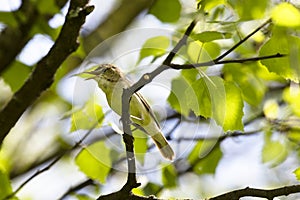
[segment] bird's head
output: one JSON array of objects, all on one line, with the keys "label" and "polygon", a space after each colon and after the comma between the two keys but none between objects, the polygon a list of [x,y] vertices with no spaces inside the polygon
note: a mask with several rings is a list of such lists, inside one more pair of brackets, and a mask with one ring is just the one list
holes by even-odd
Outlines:
[{"label": "bird's head", "polygon": [[93,76],[86,79],[86,80],[93,79],[97,81],[97,82],[102,81],[118,82],[120,78],[123,78],[124,76],[122,72],[115,66],[111,64],[102,64],[94,70],[88,72],[84,72],[82,73],[93,75]]}]

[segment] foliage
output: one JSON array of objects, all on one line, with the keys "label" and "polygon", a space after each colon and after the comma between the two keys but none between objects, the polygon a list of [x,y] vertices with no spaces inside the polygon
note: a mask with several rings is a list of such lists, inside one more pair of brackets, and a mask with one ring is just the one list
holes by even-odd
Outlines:
[{"label": "foliage", "polygon": [[[137,71],[141,64],[155,64],[158,68],[165,64],[171,69],[174,62],[180,71],[168,82],[170,86],[166,100],[174,115],[158,116],[165,119],[166,125],[163,130],[177,154],[177,158],[172,163],[162,160],[151,140],[139,129],[133,131],[134,157],[126,157],[122,136],[114,133],[114,129],[120,123],[112,123],[112,114],[105,115],[103,111],[108,110],[105,104],[100,104],[97,97],[89,94],[69,97],[64,96],[71,87],[61,89],[63,83],[73,69],[77,69],[88,54],[82,46],[87,36],[81,35],[81,47],[67,59],[56,73],[55,81],[49,89],[29,107],[4,142],[0,154],[0,200],[13,193],[11,183],[15,179],[9,177],[20,176],[37,167],[45,165],[58,156],[54,163],[60,161],[63,156],[72,158],[69,164],[76,165],[82,175],[97,182],[96,190],[84,190],[99,196],[101,188],[116,180],[123,182],[122,170],[126,170],[126,162],[136,158],[137,162],[137,177],[142,177],[143,185],[132,192],[141,195],[159,195],[166,191],[176,190],[183,184],[189,185],[194,183],[181,183],[181,177],[188,176],[190,172],[200,180],[217,175],[226,157],[226,139],[237,138],[243,142],[255,137],[261,137],[261,145],[252,144],[246,147],[260,149],[260,164],[275,171],[286,165],[288,159],[294,159],[295,163],[299,163],[300,97],[299,81],[300,75],[300,43],[299,34],[300,10],[299,5],[286,2],[273,3],[273,1],[261,0],[246,1],[242,0],[196,0],[192,8],[179,0],[155,0],[144,15],[154,17],[159,24],[173,26],[174,35],[157,35],[147,39],[141,46],[135,61]],[[55,15],[61,15],[63,7],[53,0],[43,0],[29,2],[30,8],[21,8],[13,12],[0,11],[0,21],[6,31],[20,29],[32,19],[28,17],[32,11],[36,16],[31,25],[27,24],[28,32],[20,49],[25,49],[26,42],[39,33],[55,42],[62,28],[49,26],[49,20]],[[0,71],[3,82],[0,86],[0,93],[6,98],[4,102],[13,99],[12,95],[19,91],[35,70],[37,65],[29,66],[17,57],[7,68]],[[51,139],[42,134],[47,133],[44,126],[51,117],[56,119],[51,128],[57,133]],[[295,175],[295,179],[300,180],[300,167],[293,165],[288,173]],[[33,148],[32,152],[36,151],[45,152],[42,156],[35,154],[26,160],[26,148]],[[92,199],[90,196],[79,192],[75,197],[79,199]],[[197,23],[190,33],[186,31],[188,26],[194,19]],[[35,150],[33,141],[43,141],[39,150]],[[68,188],[63,188],[70,194],[84,189],[85,185],[68,192]],[[37,119],[35,123],[22,123],[30,117]],[[243,149],[235,152],[242,156],[249,149]],[[176,53],[170,63],[165,62],[172,53]],[[203,189],[204,196],[211,195],[211,191]],[[82,8],[71,11],[76,16]],[[155,74],[161,76],[168,76],[167,72]],[[82,137],[82,133],[90,136],[90,140]],[[112,128],[107,128],[106,123],[113,124]],[[278,180],[282,186],[287,180]],[[77,80],[76,84],[86,84]],[[26,96],[18,102],[26,101]],[[122,152],[114,150],[117,146]],[[6,108],[5,102],[0,108]],[[1,42],[5,34],[0,36]],[[187,42],[181,43],[185,38]]]}]

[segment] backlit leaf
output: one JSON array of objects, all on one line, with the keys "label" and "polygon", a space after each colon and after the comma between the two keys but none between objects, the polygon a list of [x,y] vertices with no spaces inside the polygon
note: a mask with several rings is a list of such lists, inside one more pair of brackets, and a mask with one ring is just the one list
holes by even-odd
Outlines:
[{"label": "backlit leaf", "polygon": [[273,55],[278,53],[287,55],[286,57],[269,59],[260,61],[264,65],[265,65],[270,72],[274,72],[279,75],[286,79],[289,79],[299,83],[300,71],[300,38],[288,35],[281,31],[277,31],[270,40],[267,41],[263,46],[260,51],[260,56]]},{"label": "backlit leaf", "polygon": [[144,43],[140,52],[139,61],[146,57],[151,56],[152,56],[156,57],[164,55],[166,51],[170,44],[170,40],[168,37],[164,36],[159,36],[148,39],[145,43]]},{"label": "backlit leaf", "polygon": [[14,92],[21,88],[21,87],[29,76],[31,72],[32,68],[18,61],[15,61],[13,64],[2,73],[2,77],[6,83],[10,86],[11,90]]},{"label": "backlit leaf", "polygon": [[152,6],[149,11],[150,14],[152,14],[157,17],[160,21],[165,22],[175,22],[179,19],[181,11],[181,5],[179,0],[156,0]]},{"label": "backlit leaf", "polygon": [[295,7],[291,4],[286,2],[284,2],[280,4],[274,7],[274,8],[272,11],[272,20],[276,25],[290,27],[295,27],[300,26],[300,11]]},{"label": "backlit leaf", "polygon": [[77,109],[73,112],[70,113],[71,117],[71,132],[82,129],[87,130],[92,128],[93,127],[100,127],[104,116],[101,106],[95,103],[93,98],[91,98],[84,106],[82,109]]},{"label": "backlit leaf", "polygon": [[176,186],[177,184],[177,174],[176,170],[174,166],[170,164],[167,165],[162,168],[162,181],[165,188],[172,188]]},{"label": "backlit leaf", "polygon": [[112,166],[112,161],[110,157],[110,149],[108,149],[103,141],[98,142],[94,143],[93,144],[81,150],[81,152],[77,155],[76,159],[76,163],[82,172],[83,172],[89,177],[93,179],[97,180],[101,183],[105,183],[106,179],[107,176]]}]

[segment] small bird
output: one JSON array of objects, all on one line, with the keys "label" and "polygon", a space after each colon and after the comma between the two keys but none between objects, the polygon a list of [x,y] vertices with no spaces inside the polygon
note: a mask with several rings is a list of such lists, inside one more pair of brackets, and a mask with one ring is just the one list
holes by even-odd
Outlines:
[{"label": "small bird", "polygon": [[[130,116],[132,121],[139,126],[151,137],[165,159],[174,160],[174,152],[164,136],[162,132],[159,124],[153,112],[148,103],[145,99],[140,93],[136,92],[132,96],[130,103]],[[111,64],[102,64],[93,71],[87,72],[83,72],[94,76],[86,79],[92,79],[96,81],[101,89],[105,93],[107,101],[112,110],[121,116],[122,112],[122,97],[123,89],[131,86],[130,82],[125,76],[121,70],[115,66]]]}]

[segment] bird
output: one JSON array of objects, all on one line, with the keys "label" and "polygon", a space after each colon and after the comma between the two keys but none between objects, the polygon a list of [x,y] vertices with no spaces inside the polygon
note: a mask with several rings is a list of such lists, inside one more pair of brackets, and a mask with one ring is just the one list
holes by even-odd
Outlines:
[{"label": "bird", "polygon": [[[172,148],[166,139],[162,132],[159,124],[157,119],[154,114],[149,104],[143,96],[139,92],[135,92],[132,96],[130,102],[130,117],[131,121],[139,127],[141,127],[144,132],[152,138],[154,143],[160,151],[163,157],[169,160],[173,160],[175,156],[174,152]],[[120,116],[122,115],[122,94],[124,88],[129,88],[131,85],[130,81],[126,77],[124,73],[116,66],[112,64],[100,64],[95,70],[82,72],[93,76],[86,79],[87,80],[94,79],[97,83],[99,88],[105,93],[108,104],[112,110]]]}]

